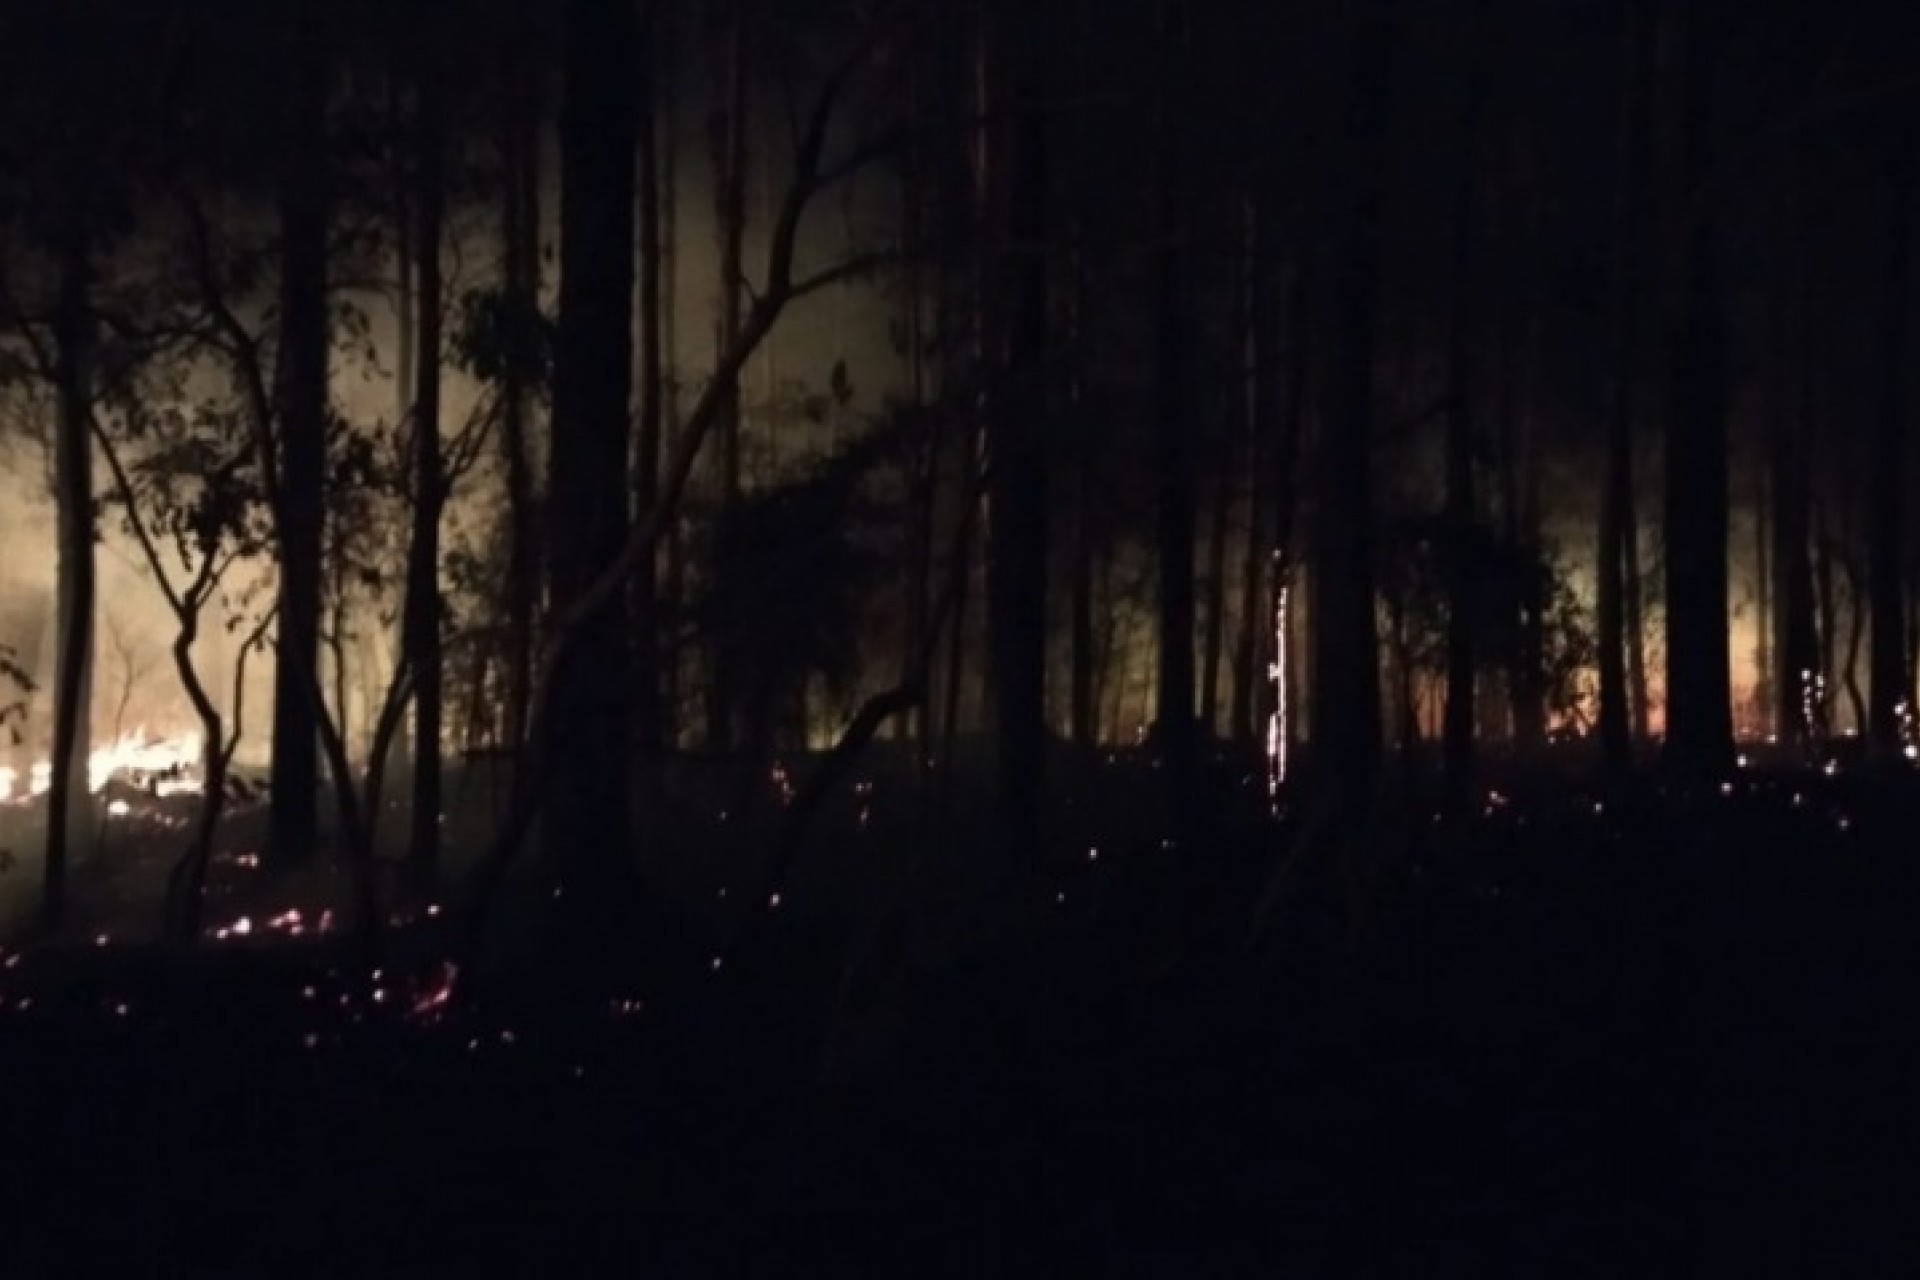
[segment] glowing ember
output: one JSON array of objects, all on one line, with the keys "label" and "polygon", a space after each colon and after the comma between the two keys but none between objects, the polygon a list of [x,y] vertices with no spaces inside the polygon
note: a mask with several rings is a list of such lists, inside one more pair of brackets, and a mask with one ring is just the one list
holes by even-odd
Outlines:
[{"label": "glowing ember", "polygon": [[1801,717],[1804,732],[1808,741],[1817,741],[1825,735],[1826,709],[1826,682],[1824,677],[1811,669],[1803,668],[1800,673],[1801,695]]},{"label": "glowing ember", "polygon": [[459,967],[454,961],[442,961],[433,984],[416,993],[410,1005],[409,1012],[414,1019],[429,1020],[437,1019],[451,1004],[459,975]]}]

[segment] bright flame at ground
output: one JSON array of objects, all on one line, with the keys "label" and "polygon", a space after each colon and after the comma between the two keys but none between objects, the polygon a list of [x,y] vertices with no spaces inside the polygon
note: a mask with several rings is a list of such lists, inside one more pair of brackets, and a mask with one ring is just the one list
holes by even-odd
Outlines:
[{"label": "bright flame at ground", "polygon": [[[159,797],[198,792],[202,745],[197,734],[187,734],[174,738],[157,738],[141,728],[91,752],[88,762],[88,787],[96,795],[117,777],[150,790]],[[42,759],[31,764],[24,797],[20,792],[19,769],[0,765],[0,803],[42,795],[49,789],[52,773],[51,761]]]}]

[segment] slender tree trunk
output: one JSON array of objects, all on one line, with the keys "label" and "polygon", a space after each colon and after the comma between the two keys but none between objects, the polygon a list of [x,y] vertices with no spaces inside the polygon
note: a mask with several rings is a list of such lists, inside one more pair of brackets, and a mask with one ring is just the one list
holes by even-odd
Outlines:
[{"label": "slender tree trunk", "polygon": [[989,413],[989,621],[992,639],[998,814],[1015,867],[1037,866],[1041,849],[1046,752],[1045,696],[1047,593],[1047,381],[1049,326],[1047,272],[1047,119],[1041,99],[1044,46],[1037,12],[1002,0],[990,34],[990,73],[1005,86],[1005,105],[1012,118],[998,134],[1010,154],[1002,170],[1008,180],[1004,247],[1005,347],[999,354],[998,403]]},{"label": "slender tree trunk", "polygon": [[1903,715],[1912,715],[1906,659],[1906,534],[1905,503],[1909,482],[1907,459],[1909,349],[1912,278],[1913,167],[1916,156],[1912,126],[1902,123],[1890,143],[1887,170],[1890,189],[1887,252],[1881,276],[1879,399],[1874,423],[1868,499],[1868,589],[1871,603],[1870,702],[1866,732],[1874,755],[1885,762],[1901,759]]},{"label": "slender tree trunk", "polygon": [[1085,217],[1076,209],[1070,232],[1068,296],[1065,317],[1067,419],[1073,432],[1075,480],[1070,577],[1070,622],[1071,632],[1070,707],[1071,735],[1076,745],[1090,751],[1097,742],[1100,717],[1096,672],[1096,644],[1093,581],[1096,557],[1096,481],[1097,443],[1088,391],[1086,315],[1088,291]]},{"label": "slender tree trunk", "polygon": [[1537,407],[1532,400],[1540,353],[1541,319],[1534,280],[1542,268],[1539,249],[1540,211],[1538,186],[1531,173],[1530,143],[1523,124],[1519,159],[1521,200],[1518,221],[1521,246],[1512,256],[1514,270],[1503,350],[1504,369],[1499,414],[1507,545],[1531,568],[1519,581],[1514,643],[1507,664],[1508,703],[1515,746],[1523,753],[1537,753],[1546,740],[1545,579],[1530,567],[1544,563],[1545,546],[1541,518]]},{"label": "slender tree trunk", "polygon": [[1777,519],[1770,470],[1763,454],[1754,467],[1753,547],[1755,558],[1753,585],[1754,614],[1757,635],[1754,652],[1755,678],[1750,703],[1754,727],[1765,734],[1774,700],[1770,687],[1774,665],[1770,620],[1773,616],[1772,588],[1774,576],[1770,561],[1772,549],[1772,528]]},{"label": "slender tree trunk", "polygon": [[[673,5],[656,4],[651,15],[655,73],[653,104],[660,228],[659,295],[660,316],[662,448],[670,451],[680,422],[680,380],[678,319],[680,242],[678,209],[680,140],[679,136],[677,60],[680,36]],[[684,533],[686,518],[676,511],[668,521],[662,537],[661,598],[668,611],[680,611],[686,599],[687,555]],[[685,650],[678,643],[662,660],[662,731],[665,742],[683,746]]]},{"label": "slender tree trunk", "polygon": [[1272,371],[1273,325],[1269,273],[1270,252],[1264,223],[1266,201],[1260,194],[1249,192],[1243,205],[1243,254],[1242,307],[1245,326],[1237,341],[1248,493],[1246,533],[1240,581],[1240,625],[1235,645],[1229,737],[1238,747],[1251,748],[1256,742],[1256,723],[1261,685],[1259,666],[1263,627],[1271,623],[1264,590],[1274,549],[1266,544],[1267,520],[1262,450],[1273,415],[1268,403],[1275,390]]},{"label": "slender tree trunk", "polygon": [[[723,104],[713,117],[711,135],[715,176],[715,207],[719,272],[715,339],[717,352],[729,351],[737,341],[742,319],[747,158],[746,10],[744,0],[729,0],[720,73]],[[716,426],[717,459],[720,466],[718,518],[724,522],[738,506],[741,490],[741,409],[738,373],[726,378],[721,411]],[[723,753],[734,744],[733,704],[737,695],[722,639],[709,647],[708,732],[710,750]]]},{"label": "slender tree trunk", "polygon": [[1223,416],[1220,447],[1208,518],[1204,582],[1206,593],[1204,633],[1201,642],[1201,667],[1197,724],[1202,735],[1210,736],[1221,732],[1220,701],[1229,594],[1227,584],[1227,548],[1236,474],[1244,474],[1241,464],[1238,395],[1234,395],[1230,411]]},{"label": "slender tree trunk", "polygon": [[1796,175],[1793,223],[1796,310],[1782,330],[1794,336],[1783,339],[1780,368],[1795,370],[1797,392],[1774,419],[1771,454],[1774,501],[1771,565],[1775,578],[1774,696],[1776,732],[1781,742],[1806,750],[1820,733],[1820,686],[1814,684],[1822,672],[1811,549],[1812,476],[1807,446],[1812,424],[1814,381],[1811,352],[1815,320],[1812,284],[1812,223],[1808,213],[1809,197],[1803,169]]},{"label": "slender tree trunk", "polygon": [[1157,485],[1158,648],[1157,727],[1168,814],[1176,830],[1186,824],[1192,812],[1198,752],[1196,744],[1194,634],[1195,473],[1191,435],[1194,385],[1190,344],[1194,318],[1190,290],[1189,218],[1183,165],[1190,50],[1189,17],[1184,0],[1160,0],[1159,37],[1163,62],[1156,126],[1155,224],[1158,247],[1154,261],[1152,313],[1154,457]]},{"label": "slender tree trunk", "polygon": [[[1297,557],[1294,547],[1299,461],[1305,433],[1308,388],[1316,352],[1312,343],[1315,290],[1305,256],[1295,267],[1289,289],[1287,329],[1289,352],[1284,404],[1276,406],[1275,420],[1263,433],[1278,432],[1272,476],[1274,499],[1270,594],[1264,618],[1272,620],[1273,636],[1270,701],[1269,748],[1277,758],[1270,760],[1270,786],[1282,782],[1283,763],[1290,758],[1297,727],[1291,709],[1298,705],[1296,672],[1289,624],[1299,615],[1290,608]],[[1277,362],[1277,351],[1269,335],[1266,365],[1271,370]],[[1274,405],[1274,397],[1266,397],[1262,403]]]},{"label": "slender tree trunk", "polygon": [[1460,157],[1453,196],[1452,309],[1449,326],[1446,426],[1446,500],[1448,603],[1446,696],[1443,731],[1443,790],[1455,815],[1470,812],[1475,786],[1476,619],[1476,568],[1472,551],[1478,520],[1475,481],[1474,295],[1478,285],[1477,205],[1483,87],[1480,67],[1469,68]]},{"label": "slender tree trunk", "polygon": [[288,83],[286,142],[280,161],[278,200],[281,230],[280,339],[274,389],[278,416],[281,550],[268,847],[273,856],[292,863],[311,858],[317,846],[318,788],[317,665],[322,576],[329,354],[328,273],[329,180],[325,158],[326,60],[318,0],[296,0]]},{"label": "slender tree trunk", "polygon": [[[561,277],[552,430],[548,575],[554,606],[565,611],[621,553],[628,526],[635,213],[637,27],[630,0],[568,0],[565,54],[566,82],[561,122]],[[632,723],[626,598],[617,592],[613,602],[586,620],[552,674],[552,755],[566,764],[551,777],[544,832],[549,867],[562,883],[555,937],[567,961],[591,963],[614,943],[634,871],[628,786]]]},{"label": "slender tree trunk", "polygon": [[1378,340],[1384,134],[1386,130],[1388,60],[1393,5],[1378,2],[1360,11],[1354,45],[1346,144],[1333,223],[1335,241],[1327,287],[1329,341],[1317,462],[1312,678],[1315,763],[1326,802],[1337,810],[1364,804],[1380,764],[1381,711],[1375,608],[1372,451],[1375,416],[1373,380]]},{"label": "slender tree trunk", "polygon": [[1637,209],[1642,187],[1647,85],[1647,5],[1637,1],[1630,10],[1624,60],[1613,213],[1613,340],[1608,373],[1608,428],[1597,560],[1597,610],[1600,701],[1599,725],[1604,771],[1618,782],[1631,768],[1635,731],[1629,675],[1628,594],[1627,568],[1631,544],[1637,542],[1634,515],[1634,396],[1641,280]]},{"label": "slender tree trunk", "polygon": [[[658,0],[646,0],[641,6],[638,70],[634,92],[637,99],[639,379],[634,498],[638,512],[648,512],[658,499],[664,404],[663,352],[662,209],[656,86]],[[651,761],[664,745],[659,604],[658,556],[647,556],[636,569],[632,580],[634,689],[634,712],[637,747]]]},{"label": "slender tree trunk", "polygon": [[1870,623],[1870,590],[1866,577],[1850,554],[1839,559],[1844,578],[1848,605],[1848,623],[1846,647],[1841,670],[1842,682],[1849,701],[1854,734],[1865,735],[1869,732],[1869,703],[1861,681],[1860,659],[1863,642],[1867,639]]},{"label": "slender tree trunk", "polygon": [[442,604],[439,586],[440,526],[447,485],[440,438],[442,321],[444,306],[441,254],[446,204],[445,159],[446,137],[444,89],[431,36],[423,36],[415,55],[420,59],[417,107],[417,225],[411,230],[416,242],[418,323],[416,397],[413,409],[413,517],[405,624],[414,699],[414,755],[409,862],[414,876],[429,882],[439,859],[442,794],[443,655],[441,633]]},{"label": "slender tree trunk", "polygon": [[[531,434],[537,391],[519,343],[505,367],[501,433],[509,527],[506,580],[506,662],[504,736],[516,749],[524,741],[532,692],[535,620],[540,596],[537,503]],[[529,17],[523,0],[515,12],[514,35],[504,53],[509,89],[502,143],[506,174],[502,207],[503,295],[516,338],[527,334],[540,305],[538,98],[528,45]]]},{"label": "slender tree trunk", "polygon": [[65,912],[69,857],[90,828],[90,701],[95,603],[95,529],[91,445],[90,326],[88,303],[90,263],[85,205],[76,199],[59,231],[59,287],[55,342],[57,412],[55,458],[58,536],[57,649],[52,767],[49,781],[42,916],[50,924],[58,923]]},{"label": "slender tree trunk", "polygon": [[1817,557],[1814,568],[1818,615],[1819,655],[1818,679],[1814,700],[1817,704],[1818,736],[1823,739],[1832,734],[1830,703],[1840,672],[1838,589],[1835,569],[1836,549],[1823,512],[1816,509],[1813,520],[1813,534]]},{"label": "slender tree trunk", "polygon": [[1669,343],[1671,400],[1666,442],[1668,764],[1680,777],[1701,780],[1720,775],[1732,762],[1727,603],[1728,561],[1727,339],[1716,230],[1718,221],[1697,190],[1707,172],[1705,145],[1710,98],[1706,4],[1696,3],[1674,13],[1674,68],[1678,78],[1672,100],[1674,196],[1673,329]]}]

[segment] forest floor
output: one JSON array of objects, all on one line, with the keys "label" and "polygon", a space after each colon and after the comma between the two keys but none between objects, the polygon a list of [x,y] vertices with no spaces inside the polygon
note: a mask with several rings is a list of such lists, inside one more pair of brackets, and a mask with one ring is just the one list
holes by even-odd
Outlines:
[{"label": "forest floor", "polygon": [[[246,864],[244,811],[216,876],[227,938],[186,953],[110,932],[0,950],[0,1268],[7,1274],[316,1276],[772,1272],[796,1274],[1498,1275],[1914,1274],[1920,1241],[1913,1205],[1920,1070],[1920,794],[1913,777],[1755,769],[1721,792],[1686,798],[1649,786],[1600,799],[1563,783],[1508,784],[1468,823],[1405,811],[1307,840],[1258,816],[1257,789],[1223,768],[1202,834],[1170,848],[1149,814],[1152,770],[1121,759],[1063,784],[1054,860],[1013,894],[968,907],[978,834],[949,819],[932,839],[883,783],[831,811],[754,945],[724,950],[728,887],[750,883],[764,823],[684,824],[647,855],[654,896],[641,975],[591,1006],[557,1004],[531,973],[503,969],[472,1010],[437,1006],[445,913],[407,904],[378,973],[353,967],[332,935],[231,925],[273,919],[317,889]],[[1267,892],[1288,848],[1310,848],[1276,901]],[[76,902],[117,880],[97,865],[75,884]]]}]

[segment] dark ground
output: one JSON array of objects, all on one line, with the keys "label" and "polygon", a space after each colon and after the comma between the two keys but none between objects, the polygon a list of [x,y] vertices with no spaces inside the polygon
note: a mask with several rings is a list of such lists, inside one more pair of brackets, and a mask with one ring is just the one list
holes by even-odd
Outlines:
[{"label": "dark ground", "polygon": [[[622,1273],[1570,1276],[1914,1274],[1920,940],[1920,801],[1911,776],[1745,774],[1730,796],[1591,796],[1517,787],[1466,828],[1400,814],[1321,839],[1251,947],[1248,925],[1289,833],[1253,821],[1224,820],[1194,851],[1164,850],[1127,806],[1146,779],[1118,766],[1078,804],[1071,849],[1023,899],[927,943],[848,925],[874,911],[830,909],[798,881],[772,927],[714,971],[712,913],[677,908],[647,925],[647,977],[630,992],[562,1013],[533,979],[496,981],[477,1011],[426,1025],[402,1012],[430,986],[437,940],[418,926],[401,938],[377,985],[321,943],[227,946],[187,956],[119,945],[33,952],[0,973],[0,1274],[313,1276]],[[849,947],[876,958],[838,982]],[[866,857],[908,856],[883,833]],[[809,863],[832,868],[845,835]]]}]

